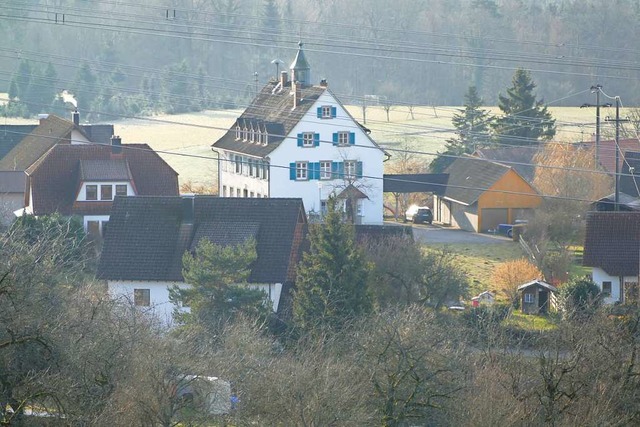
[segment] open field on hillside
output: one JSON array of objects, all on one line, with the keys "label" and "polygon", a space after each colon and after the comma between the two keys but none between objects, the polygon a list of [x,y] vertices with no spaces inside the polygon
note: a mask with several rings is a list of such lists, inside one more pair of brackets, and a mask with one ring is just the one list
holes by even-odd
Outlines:
[{"label": "open field on hillside", "polygon": [[[180,183],[189,181],[202,185],[211,186],[216,181],[217,155],[211,151],[210,146],[216,140],[232,125],[243,110],[217,110],[178,115],[162,115],[146,118],[114,121],[116,133],[122,137],[123,143],[144,142],[156,150],[162,151],[161,155],[180,175]],[[346,106],[353,117],[372,131],[371,136],[378,144],[389,149],[392,157],[395,149],[408,147],[423,154],[425,162],[443,147],[446,139],[453,136],[451,119],[460,107],[414,107],[412,113],[408,106],[391,107],[387,122],[387,113],[382,106],[371,106],[366,108],[366,122],[363,118],[362,108],[358,106]],[[595,128],[595,109],[572,107],[551,107],[550,111],[557,120],[558,141],[575,141],[590,140]],[[12,124],[33,123],[33,119],[0,118],[1,123]],[[488,107],[493,113],[497,113],[497,107]],[[609,113],[604,109],[603,116]]]},{"label": "open field on hillside", "polygon": [[445,248],[456,255],[462,267],[468,275],[470,280],[470,294],[474,295],[487,290],[494,291],[492,284],[492,279],[493,271],[497,265],[504,262],[520,258],[524,256],[520,246],[515,242],[511,244],[471,244],[467,243],[461,244],[433,244],[429,247],[440,248]]}]

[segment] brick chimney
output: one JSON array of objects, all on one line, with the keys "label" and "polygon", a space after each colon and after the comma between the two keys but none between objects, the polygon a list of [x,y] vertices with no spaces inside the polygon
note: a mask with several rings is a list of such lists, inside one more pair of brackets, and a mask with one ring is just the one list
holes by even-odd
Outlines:
[{"label": "brick chimney", "polygon": [[300,104],[301,100],[301,83],[297,81],[293,82],[292,80],[292,85],[293,103],[293,108],[295,109]]},{"label": "brick chimney", "polygon": [[280,76],[280,87],[282,88],[286,87],[285,86],[288,82],[288,75],[287,71],[281,71]]},{"label": "brick chimney", "polygon": [[321,79],[320,84],[321,87],[326,87],[324,88],[328,87],[328,84],[326,79]]},{"label": "brick chimney", "polygon": [[121,139],[119,136],[113,135],[111,138],[112,155],[116,156],[122,154],[122,150]]}]

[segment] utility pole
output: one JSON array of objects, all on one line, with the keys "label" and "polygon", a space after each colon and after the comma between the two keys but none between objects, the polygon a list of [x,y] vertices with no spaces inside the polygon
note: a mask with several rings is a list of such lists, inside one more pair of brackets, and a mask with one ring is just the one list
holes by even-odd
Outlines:
[{"label": "utility pole", "polygon": [[620,119],[619,113],[620,105],[620,97],[616,95],[615,99],[616,103],[616,119],[611,119],[607,116],[604,121],[615,121],[616,125],[615,140],[615,177],[614,175],[615,183],[615,203],[614,210],[619,212],[619,153],[620,149],[619,140],[619,130],[621,122],[628,122],[630,119]]},{"label": "utility pole", "polygon": [[595,86],[591,86],[591,92],[596,94],[596,124],[595,147],[595,167],[596,169],[599,161],[600,134],[600,93],[602,89],[602,85],[596,84]]}]

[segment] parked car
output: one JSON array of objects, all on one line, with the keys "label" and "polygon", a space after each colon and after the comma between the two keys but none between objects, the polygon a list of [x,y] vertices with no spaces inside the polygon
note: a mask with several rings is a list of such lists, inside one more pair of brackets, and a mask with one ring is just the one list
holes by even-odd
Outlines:
[{"label": "parked car", "polygon": [[432,224],[433,218],[433,214],[430,208],[425,206],[419,206],[413,205],[408,208],[405,214],[405,221],[410,221],[414,223],[425,223]]}]

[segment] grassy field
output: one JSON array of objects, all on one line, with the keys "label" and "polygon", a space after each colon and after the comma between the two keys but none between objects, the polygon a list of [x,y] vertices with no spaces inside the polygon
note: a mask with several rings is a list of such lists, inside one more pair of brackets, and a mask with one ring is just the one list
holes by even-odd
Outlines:
[{"label": "grassy field", "polygon": [[497,265],[504,262],[520,258],[524,256],[520,246],[515,242],[512,244],[496,244],[492,245],[480,244],[433,244],[429,247],[442,248],[446,248],[457,256],[462,267],[466,272],[470,280],[470,292],[473,296],[485,290],[495,291],[492,285],[492,279],[493,271]]},{"label": "grassy field", "polygon": [[[203,185],[213,185],[216,179],[217,157],[209,148],[234,122],[243,110],[220,110],[178,115],[161,115],[140,119],[129,119],[114,121],[116,133],[122,137],[124,143],[145,142],[156,150],[161,151],[161,155],[180,175],[181,183],[189,181]],[[370,129],[372,138],[383,147],[394,148],[407,144],[417,151],[424,153],[424,160],[428,161],[434,153],[442,149],[447,138],[453,137],[451,119],[460,107],[414,107],[412,113],[407,106],[392,107],[389,112],[389,122],[385,110],[380,106],[369,106],[366,111],[366,122],[363,118],[362,108],[357,106],[346,106],[353,117]],[[550,107],[550,111],[557,120],[557,141],[574,141],[589,140],[594,130],[595,114],[593,110],[568,107]],[[34,123],[34,120],[0,118],[4,124]],[[498,108],[486,107],[495,114]]]}]

